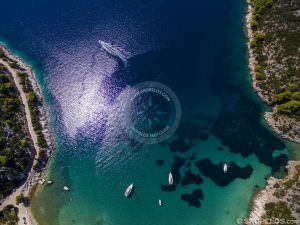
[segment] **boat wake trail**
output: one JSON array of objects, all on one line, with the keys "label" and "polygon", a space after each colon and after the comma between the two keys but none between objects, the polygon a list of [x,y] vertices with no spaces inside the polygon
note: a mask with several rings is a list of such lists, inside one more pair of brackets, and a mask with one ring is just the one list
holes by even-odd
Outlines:
[{"label": "boat wake trail", "polygon": [[109,54],[114,57],[120,60],[124,65],[125,67],[127,64],[127,60],[129,57],[128,53],[127,53],[123,50],[107,42],[100,40],[99,39],[99,43],[104,50]]}]

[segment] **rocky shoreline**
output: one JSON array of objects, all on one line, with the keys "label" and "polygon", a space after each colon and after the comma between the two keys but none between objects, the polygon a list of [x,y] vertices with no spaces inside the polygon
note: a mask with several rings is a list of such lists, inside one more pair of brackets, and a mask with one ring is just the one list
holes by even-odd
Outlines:
[{"label": "rocky shoreline", "polygon": [[251,47],[250,46],[251,41],[253,38],[253,32],[251,26],[251,21],[253,13],[253,8],[251,4],[251,0],[247,0],[247,10],[245,20],[246,30],[248,41],[247,43],[249,59],[248,65],[252,80],[252,85],[254,90],[259,96],[263,101],[269,105],[271,104],[270,100],[266,96],[262,94],[262,90],[258,86],[255,74],[255,58],[254,53]]},{"label": "rocky shoreline", "polygon": [[255,65],[256,59],[253,50],[250,45],[251,41],[253,38],[253,31],[251,27],[251,21],[253,14],[253,9],[252,5],[251,0],[247,0],[247,9],[245,21],[248,41],[247,46],[248,47],[249,63],[248,65],[252,80],[252,85],[254,90],[265,103],[272,107],[272,112],[264,112],[264,119],[273,130],[274,132],[278,134],[285,139],[298,143],[300,143],[300,130],[291,130],[290,132],[286,132],[282,127],[284,127],[288,124],[294,124],[295,127],[300,127],[300,123],[290,118],[286,118],[285,116],[275,116],[276,112],[276,108],[272,106],[271,99],[270,101],[270,96],[264,95],[262,90],[259,86],[256,79]]},{"label": "rocky shoreline", "polygon": [[[277,179],[273,177],[268,178],[266,187],[254,194],[247,218],[243,222],[244,225],[256,225],[264,223],[264,217],[266,214],[265,205],[271,202],[278,202],[283,199],[281,199],[273,195],[276,190],[273,186],[281,185],[289,180],[294,177],[297,171],[295,166],[300,165],[300,161],[289,161],[287,166],[288,174],[285,178],[281,179]],[[258,86],[256,78],[255,65],[256,59],[253,51],[250,45],[251,41],[253,38],[253,31],[251,27],[251,21],[253,14],[253,9],[252,5],[251,0],[247,0],[247,10],[245,19],[245,23],[247,34],[248,41],[247,45],[248,47],[249,61],[248,65],[252,80],[252,85],[254,90],[259,96],[262,100],[270,106],[272,106],[272,103],[269,96],[264,95],[260,87]],[[298,136],[293,133],[285,131],[281,129],[283,125],[289,124],[293,124],[298,121],[293,121],[293,119],[282,117],[276,117],[276,108],[272,107],[272,112],[264,112],[264,118],[267,123],[272,129],[276,133],[285,139],[298,143],[300,143],[300,132]],[[293,215],[299,222],[300,220],[299,215],[293,211]],[[286,197],[283,201],[289,201]],[[299,122],[298,122],[297,126],[300,127]],[[296,133],[300,131],[296,131]]]},{"label": "rocky shoreline", "polygon": [[[288,175],[282,179],[277,179],[273,177],[269,177],[267,181],[267,186],[262,190],[256,193],[254,196],[249,214],[244,223],[246,225],[254,225],[263,224],[265,219],[264,215],[267,213],[265,208],[266,204],[271,203],[275,203],[280,201],[285,203],[292,209],[291,212],[294,218],[294,221],[300,221],[300,217],[299,213],[297,213],[295,208],[291,206],[291,199],[297,194],[298,188],[292,189],[293,183],[291,186],[291,181],[298,183],[299,177],[299,171],[300,161],[289,161],[286,167],[288,171]],[[280,190],[283,190],[287,193],[284,195],[279,196]],[[286,189],[281,189],[283,187]]]},{"label": "rocky shoreline", "polygon": [[[28,198],[32,187],[45,181],[41,178],[41,174],[45,169],[45,165],[38,171],[32,168],[37,164],[37,159],[41,150],[46,153],[43,159],[47,164],[55,148],[54,141],[50,126],[50,118],[46,106],[45,101],[42,94],[41,89],[36,79],[36,76],[32,68],[26,64],[23,60],[16,56],[8,49],[4,45],[0,44],[0,48],[8,59],[18,64],[18,69],[13,69],[12,73],[13,72],[17,73],[18,72],[26,73],[26,74],[34,92],[39,102],[38,111],[39,111],[38,116],[39,116],[38,120],[41,126],[41,131],[46,142],[48,146],[44,147],[38,146],[35,143],[35,150],[36,150],[33,164],[31,169],[26,179],[22,185],[15,190],[8,196],[0,202],[0,210],[7,205],[15,205],[15,200],[18,195],[22,194]],[[19,223],[22,224],[22,220],[20,218],[27,218],[27,224],[33,225],[37,224],[30,212],[30,210],[22,204],[18,206],[19,209]],[[16,78],[15,82],[20,83],[19,79]]]},{"label": "rocky shoreline", "polygon": [[0,48],[7,56],[20,65],[20,67],[24,69],[24,72],[26,72],[33,88],[33,90],[36,94],[38,98],[38,100],[42,103],[40,107],[39,108],[39,113],[40,117],[39,119],[40,123],[42,126],[42,130],[43,134],[48,146],[47,152],[50,156],[53,151],[54,147],[55,147],[52,133],[51,133],[49,116],[44,99],[42,94],[41,89],[37,81],[36,80],[36,76],[32,68],[28,65],[21,59],[13,54],[10,50],[3,45],[0,44]]},{"label": "rocky shoreline", "polygon": [[299,120],[298,122],[293,120],[293,119],[286,117],[280,117],[276,119],[274,118],[275,110],[274,108],[272,112],[265,112],[264,114],[264,118],[267,122],[270,127],[278,134],[285,139],[290,140],[297,143],[300,143],[300,133],[299,133],[300,131],[297,131],[299,134],[298,136],[291,133],[286,133],[281,129],[283,125],[287,125],[286,124],[293,126],[296,126],[296,123],[298,124],[297,126],[300,127]]}]

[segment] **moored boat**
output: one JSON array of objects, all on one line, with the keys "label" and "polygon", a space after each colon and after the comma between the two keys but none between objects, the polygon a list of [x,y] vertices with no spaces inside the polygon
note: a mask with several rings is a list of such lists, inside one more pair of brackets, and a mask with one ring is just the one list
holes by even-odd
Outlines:
[{"label": "moored boat", "polygon": [[161,205],[163,204],[161,199],[158,200],[159,206],[163,206]]},{"label": "moored boat", "polygon": [[63,188],[64,191],[70,191],[69,187],[65,186]]},{"label": "moored boat", "polygon": [[167,180],[169,180],[169,184],[170,186],[174,184],[174,181],[172,173],[170,171],[169,175],[169,179]]},{"label": "moored boat", "polygon": [[229,167],[227,163],[224,163],[223,168],[223,172],[226,173],[227,173],[228,169],[228,167]]},{"label": "moored boat", "polygon": [[130,196],[133,190],[134,186],[134,184],[130,184],[127,188],[124,194],[126,198],[127,197],[131,197]]}]

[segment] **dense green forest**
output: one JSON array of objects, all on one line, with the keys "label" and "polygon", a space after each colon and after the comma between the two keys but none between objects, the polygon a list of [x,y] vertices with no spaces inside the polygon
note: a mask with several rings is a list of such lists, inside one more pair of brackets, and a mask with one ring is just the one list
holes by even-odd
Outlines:
[{"label": "dense green forest", "polygon": [[[48,144],[42,131],[43,129],[40,122],[40,108],[42,105],[41,99],[36,93],[32,85],[29,75],[25,69],[21,67],[17,61],[8,57],[4,51],[0,48],[0,56],[1,60],[6,61],[5,65],[0,63],[0,200],[11,193],[14,189],[21,185],[26,179],[34,161],[35,151],[28,129],[28,125],[26,119],[25,108],[23,104],[19,93],[9,69],[6,67],[6,63],[15,71],[19,79],[20,84],[26,96],[32,122],[32,126],[37,137],[37,144],[39,147],[39,154],[33,167],[35,171],[40,172],[46,164],[48,158],[47,155]],[[0,213],[0,224],[11,225],[17,224],[18,220],[17,216],[18,212],[17,208],[13,206],[6,206]],[[17,204],[22,202],[28,204],[28,199],[21,194],[16,199]]]},{"label": "dense green forest", "polygon": [[25,117],[25,113],[17,90],[13,82],[10,74],[6,67],[0,64],[0,199],[1,199],[8,194],[25,179],[28,171],[32,165],[33,153],[34,152],[33,145],[27,130],[27,125]]},{"label": "dense green forest", "polygon": [[[255,60],[254,68],[255,72],[256,83],[258,90],[268,102],[272,105],[273,111],[271,114],[276,128],[278,128],[281,134],[294,138],[300,137],[300,0],[250,0],[253,10],[252,20],[250,25],[253,32],[253,36],[250,43],[250,47],[253,52]],[[265,205],[265,212],[261,219],[263,219],[263,225],[269,224],[273,225],[277,224],[274,218],[281,219],[281,224],[291,224],[296,225],[295,215],[299,214],[300,210],[299,204],[300,200],[299,189],[299,181],[300,167],[297,165],[297,175],[282,184],[277,183],[270,189],[275,190],[273,195],[278,201],[273,200]]]},{"label": "dense green forest", "polygon": [[[23,181],[26,177],[28,172],[32,166],[34,149],[33,144],[28,131],[24,108],[17,89],[14,84],[12,77],[8,69],[4,65],[0,64],[0,200],[7,195]],[[40,148],[40,152],[37,158],[37,162],[34,166],[35,171],[40,171],[45,166],[46,160],[46,149],[49,148],[42,132],[42,127],[39,120],[39,108],[41,103],[33,89],[31,82],[27,73],[18,63],[11,59],[0,49],[0,58],[9,64],[10,67],[17,71],[18,76],[24,92],[25,92],[32,120],[32,125],[38,139],[37,143]]]},{"label": "dense green forest", "polygon": [[275,105],[278,113],[299,120],[300,118],[300,0],[251,0],[254,9],[251,26],[254,33],[251,45],[256,59],[255,70],[257,83],[263,95],[267,97],[270,102]]}]

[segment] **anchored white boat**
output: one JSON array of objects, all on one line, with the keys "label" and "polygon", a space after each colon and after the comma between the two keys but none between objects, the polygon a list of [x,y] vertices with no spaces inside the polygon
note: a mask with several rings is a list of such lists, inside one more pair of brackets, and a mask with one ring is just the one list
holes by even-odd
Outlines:
[{"label": "anchored white boat", "polygon": [[133,190],[134,186],[134,184],[130,184],[127,188],[124,194],[126,196],[124,197],[129,197]]},{"label": "anchored white boat", "polygon": [[226,173],[227,173],[229,165],[226,163],[224,163],[223,168],[223,172]]},{"label": "anchored white boat", "polygon": [[163,204],[161,199],[158,200],[159,206],[163,206],[161,205]]},{"label": "anchored white boat", "polygon": [[69,191],[70,190],[69,187],[65,186],[63,188],[64,191]]},{"label": "anchored white boat", "polygon": [[170,171],[169,176],[169,184],[170,186],[174,184],[174,181],[172,173]]}]

